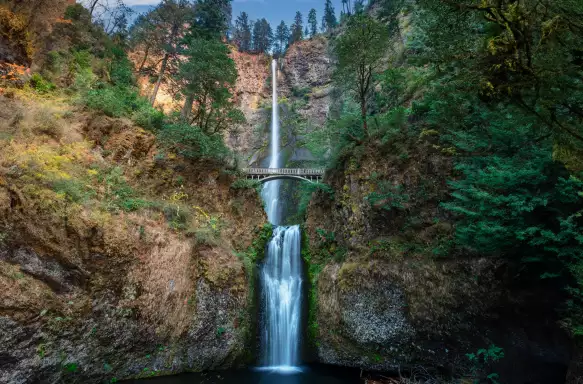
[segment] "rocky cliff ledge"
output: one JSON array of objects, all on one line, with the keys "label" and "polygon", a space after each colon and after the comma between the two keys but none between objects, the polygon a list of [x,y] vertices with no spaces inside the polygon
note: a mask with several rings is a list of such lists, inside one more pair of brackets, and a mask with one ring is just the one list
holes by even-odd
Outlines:
[{"label": "rocky cliff ledge", "polygon": [[379,158],[380,151],[372,145],[350,158],[343,159],[336,169],[327,174],[327,181],[336,194],[318,192],[309,206],[304,254],[308,264],[311,281],[309,332],[316,359],[321,362],[377,370],[410,372],[421,366],[429,376],[436,377],[445,372],[463,376],[475,368],[465,355],[493,345],[503,348],[506,356],[490,372],[497,372],[510,383],[547,383],[564,381],[571,352],[569,339],[558,325],[558,318],[553,309],[559,299],[548,292],[558,292],[536,277],[524,276],[512,265],[451,247],[456,219],[438,206],[447,196],[446,180],[452,171],[451,160],[420,139],[415,147],[386,149],[381,152],[395,154]]},{"label": "rocky cliff ledge", "polygon": [[126,120],[85,113],[61,102],[11,94],[9,98],[0,95],[0,290],[0,383],[56,382],[96,383],[113,382],[126,378],[236,367],[252,358],[253,320],[253,262],[264,247],[253,240],[262,233],[265,216],[255,190],[231,188],[234,178],[211,164],[184,162],[172,154],[165,159],[156,157],[155,139],[150,134]]}]

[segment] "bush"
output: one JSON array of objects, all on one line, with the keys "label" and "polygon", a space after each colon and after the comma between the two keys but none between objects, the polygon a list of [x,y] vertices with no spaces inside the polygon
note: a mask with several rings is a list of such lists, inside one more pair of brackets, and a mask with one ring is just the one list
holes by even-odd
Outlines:
[{"label": "bush", "polygon": [[40,74],[36,73],[35,74],[34,73],[29,81],[30,86],[34,89],[40,94],[45,94],[50,92],[54,90],[56,87],[53,83],[43,78]]},{"label": "bush", "polygon": [[231,188],[236,190],[239,189],[251,189],[260,190],[261,186],[260,182],[256,180],[242,179],[237,179],[231,186]]},{"label": "bush", "polygon": [[161,143],[170,150],[190,159],[208,159],[218,161],[224,161],[231,154],[229,150],[225,145],[221,134],[207,134],[198,127],[185,124],[171,124],[163,127],[158,136]]},{"label": "bush", "polygon": [[53,189],[56,193],[64,195],[68,201],[78,203],[82,203],[90,199],[95,196],[95,191],[89,188],[83,183],[77,180],[71,179],[61,179],[53,181],[52,186]]}]

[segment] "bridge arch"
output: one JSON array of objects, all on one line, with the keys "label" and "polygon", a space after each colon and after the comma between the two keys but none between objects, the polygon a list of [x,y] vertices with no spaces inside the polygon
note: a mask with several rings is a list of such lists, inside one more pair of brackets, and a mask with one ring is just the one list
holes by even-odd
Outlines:
[{"label": "bridge arch", "polygon": [[274,176],[269,176],[261,178],[256,178],[259,182],[263,184],[270,181],[281,180],[285,179],[290,180],[292,180],[304,182],[315,183],[320,181],[317,177],[312,180],[308,177],[299,176],[293,175],[272,175]]},{"label": "bridge arch", "polygon": [[247,168],[242,171],[246,174],[247,179],[256,180],[261,183],[265,183],[271,181],[284,179],[305,182],[316,183],[321,182],[324,174],[324,169],[305,169],[283,168],[276,169],[274,168]]}]

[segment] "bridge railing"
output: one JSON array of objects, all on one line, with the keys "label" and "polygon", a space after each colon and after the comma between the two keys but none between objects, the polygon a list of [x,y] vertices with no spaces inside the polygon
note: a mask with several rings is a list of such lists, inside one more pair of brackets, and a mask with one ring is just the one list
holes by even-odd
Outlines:
[{"label": "bridge railing", "polygon": [[242,171],[249,175],[286,175],[309,176],[321,176],[324,174],[325,170],[321,168],[310,168],[306,169],[300,168],[246,168]]}]

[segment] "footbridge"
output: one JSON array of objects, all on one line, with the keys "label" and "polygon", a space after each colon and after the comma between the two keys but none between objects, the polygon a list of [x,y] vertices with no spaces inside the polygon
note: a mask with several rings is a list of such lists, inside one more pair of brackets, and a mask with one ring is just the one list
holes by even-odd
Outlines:
[{"label": "footbridge", "polygon": [[247,179],[256,180],[262,183],[275,180],[286,179],[301,181],[315,182],[318,183],[322,181],[324,174],[324,169],[316,168],[271,168],[246,168],[242,171],[247,175]]}]

